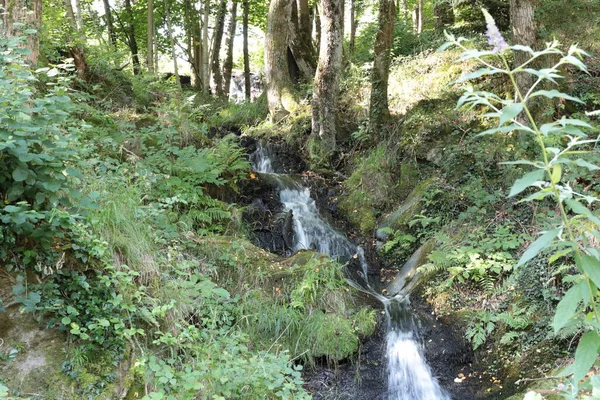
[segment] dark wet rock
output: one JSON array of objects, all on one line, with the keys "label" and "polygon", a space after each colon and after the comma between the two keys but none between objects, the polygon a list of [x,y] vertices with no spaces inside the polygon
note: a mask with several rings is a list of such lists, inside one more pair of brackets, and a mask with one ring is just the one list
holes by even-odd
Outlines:
[{"label": "dark wet rock", "polygon": [[296,174],[301,173],[306,170],[306,164],[302,158],[300,150],[294,145],[283,140],[283,138],[271,138],[268,142],[248,136],[242,136],[239,143],[247,150],[251,164],[253,160],[253,154],[259,146],[263,146],[271,161],[273,169],[276,173],[289,174]]}]

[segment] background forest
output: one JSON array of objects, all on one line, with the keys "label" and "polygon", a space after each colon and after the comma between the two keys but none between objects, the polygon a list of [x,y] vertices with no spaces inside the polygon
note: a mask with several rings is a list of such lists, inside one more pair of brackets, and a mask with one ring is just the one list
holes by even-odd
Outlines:
[{"label": "background forest", "polygon": [[[248,157],[263,146],[275,153],[281,170],[298,176],[309,188],[322,215],[366,252],[370,277],[382,295],[392,295],[397,273],[408,259],[415,260],[414,312],[453,337],[452,367],[432,367],[440,382],[457,399],[600,399],[600,380],[597,373],[600,344],[600,251],[598,122],[600,106],[600,0],[119,0],[0,0],[0,294],[0,398],[23,399],[358,399],[364,371],[377,371],[386,361],[371,362],[369,349],[382,343],[381,305],[346,282],[353,262],[344,263],[310,249],[293,252],[286,245],[285,218],[272,181],[252,169]],[[445,340],[430,331],[423,340],[428,360],[450,350],[425,343]],[[265,233],[279,236],[281,246],[261,240]]]}]

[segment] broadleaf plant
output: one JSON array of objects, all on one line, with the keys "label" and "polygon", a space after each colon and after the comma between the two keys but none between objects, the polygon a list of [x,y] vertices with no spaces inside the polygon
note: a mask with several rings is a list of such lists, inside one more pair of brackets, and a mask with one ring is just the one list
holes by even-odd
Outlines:
[{"label": "broadleaf plant", "polygon": [[[465,47],[467,39],[446,33],[447,42],[441,49],[456,46],[464,50],[459,61],[475,60],[484,67],[458,80],[462,82],[493,74],[504,74],[512,85],[515,95],[513,99],[504,99],[493,93],[469,90],[459,99],[457,107],[473,108],[482,107],[487,110],[486,117],[498,119],[498,126],[480,134],[494,134],[518,131],[530,134],[537,145],[539,160],[521,160],[508,163],[522,165],[531,170],[521,178],[516,180],[510,191],[509,198],[528,193],[520,202],[533,202],[548,198],[554,199],[559,217],[554,226],[539,236],[523,254],[517,265],[521,266],[545,251],[553,261],[561,257],[573,263],[578,273],[569,280],[574,283],[557,306],[553,324],[555,333],[567,326],[575,324],[583,327],[573,364],[562,371],[562,376],[570,378],[570,385],[564,393],[565,398],[574,399],[591,388],[598,390],[597,379],[584,379],[597,359],[600,348],[600,316],[598,309],[600,302],[600,251],[592,245],[600,238],[600,221],[592,207],[599,199],[592,195],[575,191],[563,173],[568,168],[572,173],[578,166],[594,172],[600,168],[581,157],[593,151],[598,138],[590,138],[587,132],[593,128],[588,122],[574,118],[563,118],[553,122],[541,124],[531,109],[531,105],[536,97],[583,103],[579,99],[556,90],[542,89],[562,78],[561,69],[570,66],[587,73],[587,68],[581,60],[587,53],[573,44],[565,53],[556,40],[547,44],[543,50],[535,51],[528,47],[519,45],[508,45],[501,36],[491,16],[483,9],[488,26],[488,39],[495,49],[482,51]],[[521,65],[511,66],[509,60],[510,52],[524,51],[530,54],[530,58]],[[519,73],[532,75],[531,87],[527,88],[518,85],[516,77]],[[542,58],[558,60],[553,66],[537,69],[532,67]],[[555,147],[562,143],[562,148]]]}]

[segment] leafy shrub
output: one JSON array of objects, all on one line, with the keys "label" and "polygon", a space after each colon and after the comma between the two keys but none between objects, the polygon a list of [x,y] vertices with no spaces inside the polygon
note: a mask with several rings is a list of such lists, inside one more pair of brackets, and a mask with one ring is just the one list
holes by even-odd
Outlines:
[{"label": "leafy shrub", "polygon": [[[0,103],[2,107],[0,114],[0,195],[4,203],[0,211],[0,258],[10,269],[16,265],[29,266],[44,258],[43,253],[49,251],[56,235],[60,235],[73,221],[69,213],[60,211],[60,207],[65,205],[69,190],[68,177],[78,173],[72,168],[77,157],[71,146],[73,137],[67,128],[67,119],[71,104],[67,89],[68,79],[61,77],[58,68],[46,68],[33,72],[28,69],[23,59],[24,50],[18,47],[20,38],[0,39]],[[48,83],[45,94],[35,89],[34,82],[49,76],[53,81]],[[68,69],[67,64],[58,67]]]}]

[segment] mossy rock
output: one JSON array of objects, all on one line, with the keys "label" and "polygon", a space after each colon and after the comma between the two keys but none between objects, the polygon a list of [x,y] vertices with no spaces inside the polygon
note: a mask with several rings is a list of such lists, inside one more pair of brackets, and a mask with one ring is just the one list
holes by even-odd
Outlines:
[{"label": "mossy rock", "polygon": [[393,230],[397,230],[410,221],[414,216],[418,214],[421,209],[423,196],[428,187],[435,182],[432,180],[428,180],[417,185],[396,210],[396,211],[384,219],[377,229],[376,234],[377,238],[382,240],[387,238],[388,234],[386,228]]}]

